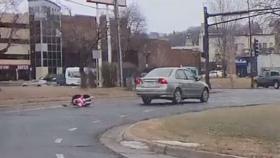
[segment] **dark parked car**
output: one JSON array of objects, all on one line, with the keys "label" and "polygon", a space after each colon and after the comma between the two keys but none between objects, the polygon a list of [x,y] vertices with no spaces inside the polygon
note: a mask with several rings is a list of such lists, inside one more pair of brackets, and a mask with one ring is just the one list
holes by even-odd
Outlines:
[{"label": "dark parked car", "polygon": [[52,85],[58,85],[62,86],[66,84],[65,76],[62,74],[50,74],[52,75],[48,75],[43,79],[47,81],[47,84]]},{"label": "dark parked car", "polygon": [[255,79],[255,86],[258,87],[263,87],[267,88],[271,86],[272,86],[276,89],[279,89],[280,85],[280,72],[275,70],[267,70],[265,71],[259,76]]}]

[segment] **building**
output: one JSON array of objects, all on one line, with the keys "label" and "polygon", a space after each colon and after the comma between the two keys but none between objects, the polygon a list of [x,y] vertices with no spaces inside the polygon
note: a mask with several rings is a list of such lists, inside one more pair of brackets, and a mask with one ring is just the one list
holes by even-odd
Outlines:
[{"label": "building", "polygon": [[[277,46],[276,35],[274,34],[257,34],[252,36],[252,44],[255,39],[259,41],[260,54],[257,59],[251,59],[250,54],[250,43],[248,35],[237,35],[233,37],[234,41],[234,44],[232,48],[234,54],[230,54],[235,60],[236,70],[236,74],[241,77],[245,77],[251,74],[251,65],[253,65],[253,70],[252,74],[255,75],[259,74],[264,67],[268,67],[270,65],[269,62],[274,63],[279,63],[277,56],[280,56],[279,51],[276,46]],[[220,41],[218,35],[211,34],[209,40],[209,60],[211,64],[211,69],[219,68],[219,65],[221,65],[222,55],[218,46]],[[201,34],[199,43],[200,47],[200,51],[203,51],[203,37]],[[271,61],[271,53],[275,57]],[[280,68],[280,63],[279,65]]]},{"label": "building", "polygon": [[29,34],[29,18],[28,14],[11,14],[7,13],[2,15],[1,14],[0,29],[0,80],[28,80],[30,77],[30,49],[29,42],[30,38]]},{"label": "building", "polygon": [[59,74],[63,73],[62,41],[61,24],[61,10],[60,6],[49,0],[28,0],[29,4],[30,24],[30,35],[31,57],[32,73],[32,77],[37,79],[45,76],[49,74]]},{"label": "building", "polygon": [[187,35],[186,39],[185,46],[180,46],[172,47],[172,49],[177,50],[187,50],[200,51],[200,46],[195,44],[195,42],[194,44],[190,36],[191,35]]},{"label": "building", "polygon": [[[235,55],[236,57],[236,67],[237,73],[240,77],[244,77],[249,75],[250,73],[251,75],[251,67],[253,64],[253,74],[256,75],[260,74],[263,68],[266,67],[280,66],[280,55],[277,50],[276,47],[276,36],[273,34],[260,34],[256,35],[252,35],[252,44],[256,38],[256,40],[258,40],[259,45],[260,53],[258,57],[251,60],[250,53],[250,40],[248,35],[243,35],[235,36],[235,42],[234,40],[236,53]],[[273,63],[274,63],[279,63],[277,66]],[[270,57],[274,57],[273,59]]]},{"label": "building", "polygon": [[139,63],[138,67],[141,69],[147,68],[166,67],[190,66],[196,67],[200,69],[201,65],[201,52],[192,50],[184,49],[172,49],[170,44],[166,41],[165,40],[161,40],[149,39],[151,40],[147,40],[146,44],[145,44],[143,52],[139,53],[138,56]]}]

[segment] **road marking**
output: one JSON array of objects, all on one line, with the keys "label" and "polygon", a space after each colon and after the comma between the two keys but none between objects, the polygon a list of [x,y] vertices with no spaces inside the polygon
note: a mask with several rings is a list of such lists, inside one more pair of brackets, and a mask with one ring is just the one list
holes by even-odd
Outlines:
[{"label": "road marking", "polygon": [[56,157],[59,158],[64,158],[64,155],[62,154],[56,154]]},{"label": "road marking", "polygon": [[71,132],[72,132],[78,129],[76,128],[71,128],[67,130]]},{"label": "road marking", "polygon": [[64,140],[61,138],[57,138],[56,140],[55,138],[55,143],[59,144],[60,143]]},{"label": "road marking", "polygon": [[155,109],[147,109],[142,112],[147,113],[155,111]]},{"label": "road marking", "polygon": [[94,121],[91,122],[95,124],[102,122],[99,120],[96,120]]},{"label": "road marking", "polygon": [[123,118],[127,117],[127,115],[120,115],[121,118]]}]

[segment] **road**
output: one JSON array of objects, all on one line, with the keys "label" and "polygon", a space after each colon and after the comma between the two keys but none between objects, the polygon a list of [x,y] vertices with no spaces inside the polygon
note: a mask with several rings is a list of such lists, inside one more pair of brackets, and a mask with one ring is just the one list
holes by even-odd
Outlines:
[{"label": "road", "polygon": [[117,158],[121,156],[111,151],[99,143],[99,136],[108,129],[119,125],[131,123],[150,118],[167,116],[186,112],[199,111],[211,108],[215,108],[228,106],[251,105],[266,103],[280,102],[280,91],[271,89],[259,89],[257,90],[223,90],[223,93],[216,93],[212,94],[209,103],[205,104],[193,101],[189,101],[182,105],[172,105],[166,102],[161,102],[148,106],[141,105],[140,99],[127,98],[106,100],[97,101],[92,107],[79,109],[71,107],[63,107],[55,109],[36,110],[32,111],[8,112],[0,112],[0,157],[3,158]]}]

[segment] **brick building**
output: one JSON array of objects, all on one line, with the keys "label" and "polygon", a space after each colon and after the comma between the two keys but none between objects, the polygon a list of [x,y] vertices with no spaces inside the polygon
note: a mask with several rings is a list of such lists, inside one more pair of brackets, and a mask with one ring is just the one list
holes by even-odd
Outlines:
[{"label": "brick building", "polygon": [[147,67],[153,68],[158,67],[170,67],[187,66],[191,66],[196,67],[200,69],[201,65],[201,53],[197,51],[186,49],[171,49],[171,45],[166,41],[165,40],[150,39],[144,46],[144,48],[140,54],[139,52],[139,68],[143,70]]}]

